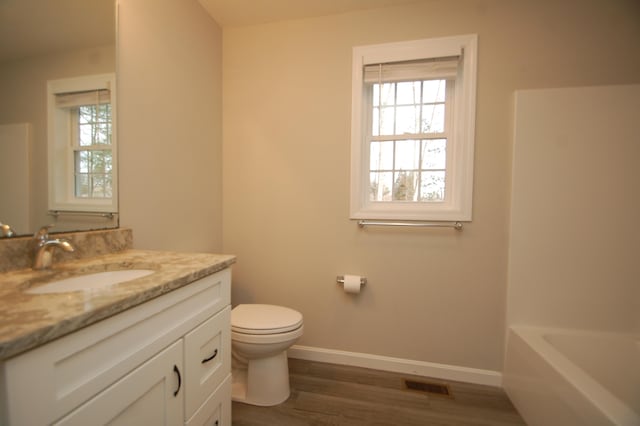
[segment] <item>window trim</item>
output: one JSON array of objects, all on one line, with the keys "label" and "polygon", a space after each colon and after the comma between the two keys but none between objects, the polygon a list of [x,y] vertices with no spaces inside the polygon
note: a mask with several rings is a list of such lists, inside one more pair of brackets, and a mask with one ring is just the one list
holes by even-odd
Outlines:
[{"label": "window trim", "polygon": [[[48,191],[49,195],[48,206],[49,210],[98,212],[113,213],[118,213],[118,179],[117,144],[116,78],[114,73],[110,73],[47,81],[48,128]],[[71,122],[68,112],[56,106],[56,94],[97,90],[106,89],[110,90],[110,97],[112,121],[111,125],[112,175],[112,198],[81,198],[75,196],[74,175],[73,147],[70,142]]]},{"label": "window trim", "polygon": [[[424,220],[445,221],[470,221],[472,217],[473,170],[475,127],[476,83],[477,65],[477,34],[457,36],[353,47],[352,72],[351,173],[350,219]],[[404,202],[369,202],[368,150],[366,139],[367,113],[364,109],[366,92],[364,88],[363,73],[364,66],[373,64],[448,57],[462,55],[464,55],[455,80],[454,121],[451,131],[451,142],[447,148],[452,153],[447,155],[447,162],[451,161],[451,170],[447,171],[449,181],[446,186],[451,193],[448,202],[426,203]]]}]

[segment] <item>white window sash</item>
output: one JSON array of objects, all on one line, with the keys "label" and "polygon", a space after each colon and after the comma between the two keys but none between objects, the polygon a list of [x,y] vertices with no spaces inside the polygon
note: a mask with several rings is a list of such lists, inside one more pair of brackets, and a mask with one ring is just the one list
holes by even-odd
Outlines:
[{"label": "white window sash", "polygon": [[[367,85],[367,95],[364,97],[367,110],[367,121],[369,124],[364,147],[364,155],[367,160],[370,160],[370,150],[372,142],[389,142],[407,140],[415,140],[446,139],[446,159],[445,168],[441,169],[426,169],[404,170],[405,171],[445,171],[445,186],[444,199],[440,201],[420,201],[398,200],[387,201],[375,200],[371,200],[369,194],[363,204],[369,207],[374,206],[380,207],[398,203],[407,204],[412,203],[424,205],[427,204],[439,204],[446,207],[451,201],[451,195],[450,172],[453,162],[451,153],[454,141],[452,137],[450,137],[454,107],[455,80],[451,79],[447,79],[447,83],[444,102],[446,111],[445,118],[444,131],[436,133],[415,133],[383,135],[376,136],[372,135],[372,114],[373,106],[371,96],[372,92],[371,85]],[[369,182],[371,170],[369,165],[371,161],[367,161],[367,167],[363,167],[366,171],[366,177],[363,176],[363,189],[367,185],[364,181]],[[423,79],[424,74],[417,75],[413,74],[415,76],[404,81],[419,81]],[[445,78],[433,73],[430,77],[440,80]],[[457,69],[459,58],[455,58],[455,69]],[[387,82],[398,82],[398,80],[391,79]],[[385,171],[395,172],[396,168]],[[410,77],[409,73],[404,75]]]}]

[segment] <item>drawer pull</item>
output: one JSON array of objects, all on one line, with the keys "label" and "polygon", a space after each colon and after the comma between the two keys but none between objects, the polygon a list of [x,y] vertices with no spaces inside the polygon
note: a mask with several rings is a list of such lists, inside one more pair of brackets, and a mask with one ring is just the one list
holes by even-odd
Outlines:
[{"label": "drawer pull", "polygon": [[203,364],[209,361],[210,361],[216,357],[218,353],[218,349],[215,349],[214,353],[209,357],[204,359],[203,359],[201,363]]},{"label": "drawer pull", "polygon": [[178,379],[178,386],[176,390],[174,392],[174,397],[176,397],[181,387],[181,375],[179,370],[177,366],[175,364],[173,370],[177,375]]}]

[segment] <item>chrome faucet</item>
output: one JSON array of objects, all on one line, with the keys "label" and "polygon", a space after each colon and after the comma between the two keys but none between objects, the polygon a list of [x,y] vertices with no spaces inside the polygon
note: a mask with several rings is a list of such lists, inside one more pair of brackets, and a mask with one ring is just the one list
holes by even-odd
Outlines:
[{"label": "chrome faucet", "polygon": [[36,270],[48,269],[51,268],[53,261],[53,250],[56,248],[60,248],[67,252],[73,252],[74,248],[69,240],[63,238],[55,239],[49,239],[49,226],[42,226],[34,235],[34,248],[33,252],[34,256],[32,268]]}]

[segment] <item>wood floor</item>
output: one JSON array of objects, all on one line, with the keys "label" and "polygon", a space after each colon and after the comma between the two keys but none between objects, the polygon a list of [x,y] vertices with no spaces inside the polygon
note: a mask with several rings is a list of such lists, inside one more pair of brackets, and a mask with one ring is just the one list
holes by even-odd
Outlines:
[{"label": "wood floor", "polygon": [[[525,424],[501,389],[492,387],[445,381],[367,369],[306,361],[289,358],[291,396],[285,403],[274,407],[260,407],[234,402],[232,408],[232,425],[237,426],[287,426],[310,425],[396,425],[400,426],[427,425],[519,425]],[[428,381],[449,385],[451,397],[430,394],[425,392],[406,389],[403,379],[411,379],[421,382]]]}]

